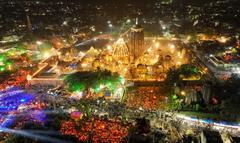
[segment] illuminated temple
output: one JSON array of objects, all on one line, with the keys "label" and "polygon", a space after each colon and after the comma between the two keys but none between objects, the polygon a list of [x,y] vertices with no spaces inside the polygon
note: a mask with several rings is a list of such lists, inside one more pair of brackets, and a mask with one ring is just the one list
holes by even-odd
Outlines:
[{"label": "illuminated temple", "polygon": [[121,39],[117,40],[113,46],[113,54],[112,52],[113,57],[117,62],[118,60],[121,61],[121,62],[126,64],[130,62],[130,54],[128,45],[126,44],[123,38],[119,38]]},{"label": "illuminated temple", "polygon": [[[74,45],[76,46],[62,48],[58,50],[58,54],[54,56],[57,58],[50,57],[41,63],[43,63],[35,73],[29,77],[29,84],[47,84],[58,85],[63,83],[62,77],[77,71],[89,71],[104,70],[108,70],[112,72],[117,72],[128,80],[155,80],[160,81],[164,80],[166,76],[165,73],[168,69],[176,64],[180,65],[185,62],[183,58],[184,52],[182,52],[181,47],[176,47],[173,42],[165,39],[156,39],[156,37],[148,37],[144,38],[144,29],[139,23],[137,18],[134,26],[133,26],[123,34],[120,34],[119,39],[111,40],[114,38],[110,37],[102,36],[101,38],[97,38],[91,39],[86,42],[79,43]],[[98,44],[102,41],[106,41],[106,39],[109,41],[103,44]],[[82,45],[83,47],[79,46],[77,45]]]},{"label": "illuminated temple", "polygon": [[128,42],[129,47],[130,55],[131,53],[130,60],[131,62],[135,62],[139,57],[143,55],[146,50],[146,49],[144,45],[144,30],[142,26],[140,24],[138,20],[138,17],[136,20],[136,24],[130,29],[129,38],[129,44]]}]

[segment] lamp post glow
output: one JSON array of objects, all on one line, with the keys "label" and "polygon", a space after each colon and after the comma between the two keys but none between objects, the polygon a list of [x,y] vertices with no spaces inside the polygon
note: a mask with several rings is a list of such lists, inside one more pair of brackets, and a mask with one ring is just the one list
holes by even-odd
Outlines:
[{"label": "lamp post glow", "polygon": [[47,52],[45,52],[43,56],[45,58],[49,58],[50,56],[51,55]]},{"label": "lamp post glow", "polygon": [[171,44],[169,45],[170,49],[174,50],[175,49],[175,45]]},{"label": "lamp post glow", "polygon": [[219,38],[218,37],[218,41],[222,43],[225,43],[230,39],[223,36]]},{"label": "lamp post glow", "polygon": [[111,28],[114,26],[111,24],[108,25],[110,29]]},{"label": "lamp post glow", "polygon": [[112,49],[112,48],[109,44],[107,47],[107,50],[111,51]]},{"label": "lamp post glow", "polygon": [[187,95],[186,94],[186,92],[185,91],[181,91],[180,95],[181,94],[183,96]]},{"label": "lamp post glow", "polygon": [[160,44],[157,42],[156,44],[155,42],[155,47],[158,48],[159,48]]},{"label": "lamp post glow", "polygon": [[39,45],[43,44],[43,42],[41,41],[36,41],[36,44]]}]

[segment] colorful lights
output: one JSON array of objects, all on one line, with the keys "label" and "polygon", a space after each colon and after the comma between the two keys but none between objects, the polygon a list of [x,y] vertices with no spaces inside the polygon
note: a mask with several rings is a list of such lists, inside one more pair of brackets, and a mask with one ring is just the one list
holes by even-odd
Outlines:
[{"label": "colorful lights", "polygon": [[4,118],[0,117],[0,120],[2,120],[2,122],[0,122],[0,127],[7,127],[12,124],[13,120],[14,120],[14,116],[11,114],[18,110],[19,107],[25,104],[26,104],[34,99],[34,96],[28,94],[19,88],[17,87],[12,87],[5,90],[0,93],[0,115],[3,114],[8,114],[7,118]]},{"label": "colorful lights", "polygon": [[83,115],[81,112],[77,111],[73,111],[70,116],[72,116],[70,117],[76,121],[80,121],[78,120],[82,119]]},{"label": "colorful lights", "polygon": [[6,56],[2,54],[0,54],[0,72],[11,71],[12,69],[12,65],[13,63],[9,60],[8,60],[7,56]]},{"label": "colorful lights", "polygon": [[0,89],[4,89],[9,86],[22,86],[26,85],[27,81],[27,76],[29,73],[29,71],[21,70],[17,71],[19,72],[14,73],[13,78],[14,76],[14,81],[11,80],[11,84],[10,85],[8,80],[6,80],[2,83],[0,85]]}]

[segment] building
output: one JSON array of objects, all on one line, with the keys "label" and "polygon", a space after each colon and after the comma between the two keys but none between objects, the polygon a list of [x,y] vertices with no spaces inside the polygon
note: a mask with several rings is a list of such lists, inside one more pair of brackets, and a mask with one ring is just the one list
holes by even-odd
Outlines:
[{"label": "building", "polygon": [[141,26],[138,21],[138,19],[136,19],[136,24],[130,29],[129,38],[129,51],[131,56],[130,61],[132,62],[136,61],[139,57],[143,55],[145,51],[144,40],[144,30]]},{"label": "building", "polygon": [[114,58],[115,58],[116,61],[120,61],[126,64],[129,63],[129,56],[130,54],[128,49],[129,49],[126,43],[125,43],[123,38],[120,38],[113,46],[113,53],[112,53]]}]

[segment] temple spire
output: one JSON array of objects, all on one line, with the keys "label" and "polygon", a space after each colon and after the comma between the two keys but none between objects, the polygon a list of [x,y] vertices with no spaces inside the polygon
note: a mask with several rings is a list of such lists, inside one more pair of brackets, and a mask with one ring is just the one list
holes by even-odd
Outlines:
[{"label": "temple spire", "polygon": [[136,21],[136,25],[140,24],[139,23],[139,20],[137,16]]}]

